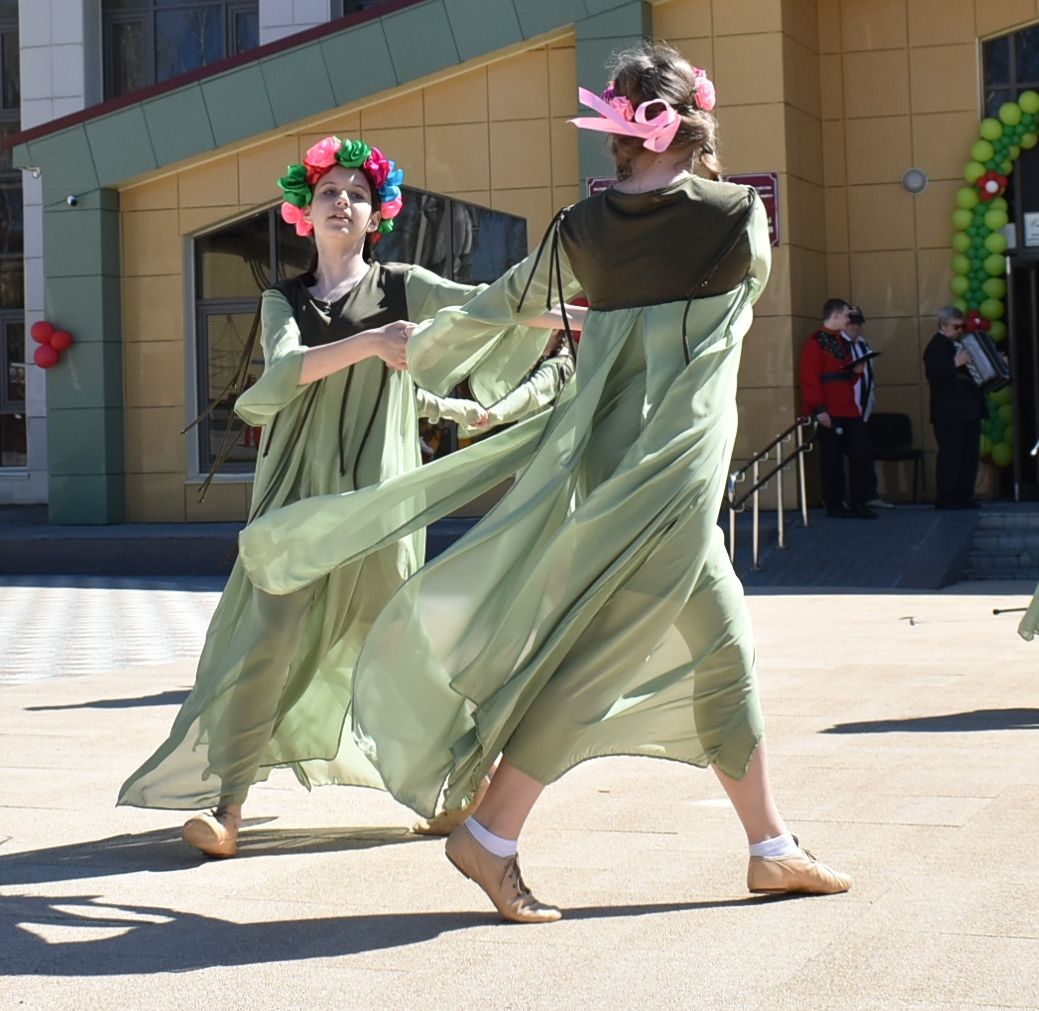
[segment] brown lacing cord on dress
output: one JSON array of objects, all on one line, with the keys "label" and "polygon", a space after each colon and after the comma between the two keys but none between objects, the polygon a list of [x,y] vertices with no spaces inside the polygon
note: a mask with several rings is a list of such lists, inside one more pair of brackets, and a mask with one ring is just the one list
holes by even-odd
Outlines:
[{"label": "brown lacing cord on dress", "polygon": [[350,366],[347,373],[343,395],[340,410],[338,427],[339,435],[339,453],[340,475],[344,476],[346,472],[345,453],[345,423],[347,403],[354,376],[354,367]]},{"label": "brown lacing cord on dress", "polygon": [[[377,417],[387,382],[389,369],[383,362],[378,394],[366,427],[356,453],[352,473],[352,480],[354,489],[358,489],[358,476],[359,466],[364,449]],[[341,434],[341,461],[342,459],[342,444],[345,439],[345,434]],[[345,475],[345,464],[341,474]]]},{"label": "brown lacing cord on dress", "polygon": [[748,192],[748,206],[734,231],[720,253],[709,266],[703,278],[695,287],[687,299],[682,319],[682,342],[685,365],[690,365],[691,357],[688,342],[687,322],[690,309],[700,290],[707,285],[721,264],[735,248],[743,236],[749,223],[754,210],[753,192]]},{"label": "brown lacing cord on dress", "polygon": [[555,284],[562,321],[564,337],[572,356],[576,354],[575,344],[566,310],[561,264],[559,235],[562,222],[571,208],[568,206],[561,209],[552,219],[538,247],[532,267],[517,305],[517,313],[521,310],[537,270],[546,243],[551,238],[549,257],[549,282],[546,295],[546,310],[554,308],[552,294],[553,283]]}]

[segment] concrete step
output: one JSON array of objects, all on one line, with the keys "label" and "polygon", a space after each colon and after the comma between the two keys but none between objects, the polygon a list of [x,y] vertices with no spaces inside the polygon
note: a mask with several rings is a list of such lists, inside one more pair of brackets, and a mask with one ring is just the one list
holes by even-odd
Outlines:
[{"label": "concrete step", "polygon": [[984,509],[979,512],[978,529],[983,530],[995,529],[1010,530],[1026,530],[1039,531],[1039,511],[1029,511],[1001,512]]},{"label": "concrete step", "polygon": [[1025,530],[1018,528],[987,528],[976,531],[971,545],[976,550],[993,552],[1006,551],[1012,553],[1023,553],[1034,552],[1039,559],[1039,529],[1034,530]]}]

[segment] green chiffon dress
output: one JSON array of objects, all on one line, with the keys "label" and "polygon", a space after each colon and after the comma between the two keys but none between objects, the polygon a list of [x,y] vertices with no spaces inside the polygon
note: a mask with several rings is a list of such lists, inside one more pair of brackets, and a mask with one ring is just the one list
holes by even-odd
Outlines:
[{"label": "green chiffon dress", "polygon": [[351,494],[313,498],[267,515],[240,535],[241,558],[252,579],[272,595],[291,593],[402,535],[465,495],[482,475],[524,467],[512,489],[472,531],[397,590],[372,626],[353,675],[353,738],[397,798],[424,815],[461,803],[500,754],[539,782],[549,783],[583,760],[606,755],[642,755],[719,768],[742,777],[763,732],[748,614],[717,523],[737,424],[736,393],[741,344],[769,271],[770,253],[765,214],[753,190],[690,176],[667,188],[642,195],[607,190],[563,211],[540,250],[460,308],[444,309],[409,341],[409,367],[418,383],[442,393],[468,374],[490,389],[532,356],[529,342],[501,330],[582,289],[590,301],[574,375],[554,409],[424,469]]},{"label": "green chiffon dress", "polygon": [[[371,622],[424,557],[424,532],[415,531],[323,576],[296,592],[275,597],[254,586],[237,561],[210,624],[193,687],[176,718],[167,741],[122,785],[118,804],[193,810],[243,800],[251,784],[265,778],[273,766],[289,766],[306,786],[332,783],[382,787],[380,775],[343,729],[351,706],[351,672]],[[253,493],[252,520],[305,498],[352,490],[421,470],[417,415],[472,421],[462,402],[441,399],[415,386],[409,373],[392,370],[373,357],[309,385],[298,384],[305,349],[400,319],[425,319],[481,289],[454,283],[416,266],[373,264],[359,284],[332,305],[311,299],[301,278],[286,282],[263,294],[261,316],[265,369],[259,381],[240,396],[234,410],[250,425],[263,427]]]}]

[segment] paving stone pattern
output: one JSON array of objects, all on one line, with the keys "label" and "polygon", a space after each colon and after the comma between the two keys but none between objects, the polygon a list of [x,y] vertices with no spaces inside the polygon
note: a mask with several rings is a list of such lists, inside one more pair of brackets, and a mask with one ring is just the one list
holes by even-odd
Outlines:
[{"label": "paving stone pattern", "polygon": [[108,577],[25,577],[0,577],[0,684],[13,684],[64,675],[80,675],[193,658],[200,652],[206,629],[224,581],[220,578],[199,577],[170,579],[151,579]]}]

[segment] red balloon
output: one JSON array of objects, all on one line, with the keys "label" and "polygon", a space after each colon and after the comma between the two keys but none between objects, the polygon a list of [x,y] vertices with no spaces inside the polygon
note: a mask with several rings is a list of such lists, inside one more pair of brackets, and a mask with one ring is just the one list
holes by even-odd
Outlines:
[{"label": "red balloon", "polygon": [[37,366],[43,369],[48,369],[53,367],[58,364],[59,358],[58,352],[48,344],[42,344],[34,351],[34,360]]},{"label": "red balloon", "polygon": [[30,330],[31,339],[40,344],[46,344],[49,342],[51,335],[55,332],[55,328],[48,322],[40,320],[33,324]]},{"label": "red balloon", "polygon": [[66,331],[62,330],[58,330],[53,332],[50,338],[49,343],[52,348],[59,353],[68,349],[74,342],[72,335]]}]

